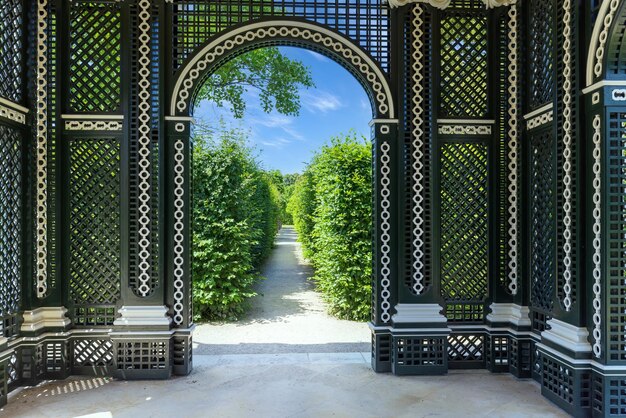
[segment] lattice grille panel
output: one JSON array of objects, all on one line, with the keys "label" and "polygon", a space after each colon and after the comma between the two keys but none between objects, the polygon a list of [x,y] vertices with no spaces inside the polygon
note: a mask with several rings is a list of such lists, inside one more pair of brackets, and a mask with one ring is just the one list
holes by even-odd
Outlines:
[{"label": "lattice grille panel", "polygon": [[607,360],[614,361],[621,361],[626,360],[626,294],[624,283],[626,276],[626,118],[626,112],[609,112],[609,118],[607,166],[608,183],[606,187],[607,223],[607,269],[606,273],[607,287],[607,304],[605,316],[608,320],[607,340],[608,344]]},{"label": "lattice grille panel", "polygon": [[488,279],[488,253],[489,237],[488,214],[488,158],[487,145],[480,143],[447,143],[442,145],[441,155],[441,290],[444,300],[453,305],[455,301],[470,304],[480,304],[487,295]]},{"label": "lattice grille panel", "polygon": [[101,2],[76,2],[71,6],[70,17],[70,53],[69,76],[70,83],[69,102],[71,109],[76,112],[115,112],[120,108],[121,92],[120,66],[121,52],[120,38],[121,32],[120,4],[116,2],[107,3]]},{"label": "lattice grille panel", "polygon": [[531,306],[546,313],[552,311],[553,305],[552,293],[554,286],[555,269],[554,263],[555,223],[554,146],[554,137],[549,129],[531,136],[530,167],[530,182],[531,252]]},{"label": "lattice grille panel", "polygon": [[77,340],[73,341],[73,366],[78,367],[106,367],[113,366],[114,361],[113,346],[112,342],[109,340],[85,339],[83,340]]},{"label": "lattice grille panel", "polygon": [[159,341],[134,341],[130,342],[123,342],[117,343],[117,368],[121,370],[162,370],[169,366],[169,352],[168,343]]},{"label": "lattice grille panel", "polygon": [[3,0],[0,4],[0,22],[2,22],[0,29],[0,97],[19,103],[23,101],[24,88],[23,77],[23,61],[24,57],[23,48],[23,12],[22,0]]},{"label": "lattice grille panel", "polygon": [[567,403],[572,404],[574,401],[574,373],[572,369],[557,362],[546,356],[542,356],[542,383],[543,387],[552,392]]},{"label": "lattice grille panel", "polygon": [[17,330],[14,318],[20,307],[22,264],[22,224],[23,216],[22,193],[23,182],[22,173],[22,140],[20,130],[0,125],[0,281],[0,317],[3,337],[11,337],[16,334]]},{"label": "lattice grille panel", "polygon": [[7,375],[7,385],[11,386],[19,384],[20,376],[20,371],[21,367],[20,362],[20,358],[16,351],[9,359],[7,363],[7,367],[6,371]]},{"label": "lattice grille panel", "polygon": [[445,341],[443,338],[431,338],[410,337],[406,338],[398,338],[395,340],[394,359],[395,364],[402,366],[440,366],[444,364],[444,360],[445,350],[444,351]]},{"label": "lattice grille panel", "polygon": [[626,8],[622,7],[621,13],[615,17],[615,22],[612,29],[611,36],[607,43],[608,48],[607,55],[607,73],[618,76],[626,74],[626,12]]},{"label": "lattice grille panel", "polygon": [[536,108],[553,101],[554,87],[554,58],[553,54],[554,42],[554,22],[555,18],[554,9],[554,1],[550,0],[532,0],[530,6],[529,38],[530,68],[530,95],[529,99],[531,108]]},{"label": "lattice grille panel", "polygon": [[372,56],[384,70],[388,70],[389,52],[389,25],[388,8],[381,5],[381,0],[342,0],[341,2],[317,0],[215,0],[208,2],[192,0],[175,0],[173,7],[172,37],[173,47],[173,69],[177,70],[192,53],[212,36],[236,25],[264,17],[288,17],[303,18],[324,25],[341,33],[352,39]]},{"label": "lattice grille panel", "polygon": [[441,21],[440,62],[440,115],[446,117],[484,117],[488,112],[488,53],[487,18],[484,11],[484,5],[479,2],[465,2],[471,4],[476,3],[476,8],[462,10],[448,9]]},{"label": "lattice grille panel", "polygon": [[485,356],[485,339],[484,335],[457,334],[449,336],[447,345],[448,357],[448,362],[480,362],[484,360]]},{"label": "lattice grille panel", "polygon": [[[70,299],[77,308],[89,309],[94,305],[115,305],[120,295],[121,268],[120,263],[120,146],[116,139],[97,139],[92,140],[71,140],[70,145],[70,221]],[[110,325],[112,317],[106,320],[99,320],[97,315],[91,320],[86,320],[91,316],[86,312],[77,318],[79,322],[86,321],[92,325]],[[75,313],[82,313],[79,309]]]}]

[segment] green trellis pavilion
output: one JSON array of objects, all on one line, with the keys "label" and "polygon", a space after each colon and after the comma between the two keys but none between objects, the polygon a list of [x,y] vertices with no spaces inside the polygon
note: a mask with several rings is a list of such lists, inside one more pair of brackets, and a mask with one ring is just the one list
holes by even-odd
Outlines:
[{"label": "green trellis pavilion", "polygon": [[321,53],[346,67],[364,87],[371,101],[374,166],[374,274],[372,280],[372,369],[397,375],[444,374],[452,368],[480,368],[539,381],[543,395],[576,416],[626,416],[626,0],[2,0],[0,8],[0,405],[16,387],[77,374],[114,376],[122,379],[159,378],[188,374],[192,368],[192,313],[190,287],[190,133],[195,95],[202,84],[222,63],[250,50],[269,45],[297,46]]}]

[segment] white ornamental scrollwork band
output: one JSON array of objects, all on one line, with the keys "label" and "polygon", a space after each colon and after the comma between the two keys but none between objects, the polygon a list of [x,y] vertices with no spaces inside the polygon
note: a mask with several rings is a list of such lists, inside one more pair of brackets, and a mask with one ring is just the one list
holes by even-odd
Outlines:
[{"label": "white ornamental scrollwork band", "polygon": [[[423,3],[428,4],[434,7],[439,9],[443,9],[447,8],[450,4],[452,0],[387,0],[389,5],[393,8],[402,6],[414,3]],[[487,8],[492,8],[511,5],[516,3],[516,0],[482,0]]]},{"label": "white ornamental scrollwork band", "polygon": [[438,130],[439,134],[446,135],[490,135],[492,132],[492,127],[488,125],[440,125]]},{"label": "white ornamental scrollwork band", "polygon": [[150,292],[150,246],[151,234],[150,225],[151,201],[150,190],[151,186],[150,159],[150,137],[151,85],[150,81],[151,73],[150,67],[151,51],[151,0],[140,0],[138,4],[139,40],[139,69],[138,132],[138,206],[137,211],[139,215],[138,222],[138,286],[137,290],[141,296],[146,297]]},{"label": "white ornamental scrollwork band", "polygon": [[176,140],[174,147],[174,246],[173,250],[174,254],[174,273],[174,304],[173,306],[174,316],[173,320],[176,325],[182,325],[184,321],[183,312],[184,314],[184,210],[184,180],[185,161],[184,144],[183,140]]},{"label": "white ornamental scrollwork band", "polygon": [[593,323],[594,327],[592,333],[594,341],[593,347],[593,351],[596,358],[600,358],[602,351],[601,343],[602,329],[601,277],[602,275],[601,246],[601,233],[602,229],[601,222],[601,153],[602,140],[601,121],[600,115],[596,114],[593,120],[593,150],[592,154],[593,160],[593,210],[592,214],[594,222],[593,225],[593,255],[592,259],[593,265],[593,276],[594,282],[592,287],[593,295]]},{"label": "white ornamental scrollwork band", "polygon": [[380,273],[381,277],[380,282],[381,291],[380,295],[381,299],[381,311],[380,318],[383,323],[388,323],[391,318],[391,248],[390,244],[391,240],[390,205],[391,205],[390,194],[390,175],[391,171],[390,166],[390,144],[387,142],[383,142],[380,147],[381,151],[380,163],[381,183],[381,212],[380,217],[381,239],[381,266]]},{"label": "white ornamental scrollwork band", "polygon": [[508,26],[509,30],[508,35],[508,135],[508,203],[509,223],[508,234],[508,290],[513,295],[517,295],[518,291],[518,179],[519,156],[518,139],[518,50],[517,38],[518,18],[517,6],[515,5],[508,10],[509,21]]},{"label": "white ornamental scrollwork band", "polygon": [[548,112],[537,116],[532,118],[527,121],[527,129],[530,130],[534,129],[547,124],[553,122],[554,115],[552,110]]},{"label": "white ornamental scrollwork band", "polygon": [[65,121],[65,129],[69,131],[122,131],[123,125],[121,122],[113,121],[114,122],[106,121]]},{"label": "white ornamental scrollwork band", "polygon": [[413,237],[413,290],[417,295],[421,295],[425,289],[424,282],[424,248],[424,161],[423,149],[424,145],[423,115],[424,111],[424,79],[423,75],[424,69],[423,58],[423,9],[421,5],[415,5],[413,9],[412,28],[413,41],[412,46],[413,55],[412,72],[412,81],[413,129],[412,133],[413,145]]},{"label": "white ornamental scrollwork band", "polygon": [[364,53],[345,39],[333,32],[309,23],[286,21],[270,21],[256,23],[235,30],[218,38],[205,47],[183,70],[176,83],[170,110],[172,115],[183,113],[188,110],[188,102],[193,92],[194,83],[202,76],[203,72],[219,59],[237,47],[249,42],[275,38],[288,38],[299,39],[321,45],[341,56],[357,70],[371,86],[378,111],[380,116],[388,115],[391,119],[395,117],[395,111],[392,99],[391,90],[384,75],[374,62]]},{"label": "white ornamental scrollwork band", "polygon": [[36,293],[38,298],[45,298],[48,287],[47,260],[48,256],[47,245],[47,168],[48,164],[47,155],[48,116],[47,107],[47,15],[48,0],[37,0],[37,10],[36,73],[36,158],[37,162],[36,173],[36,235],[37,239],[36,246]]},{"label": "white ornamental scrollwork band", "polygon": [[21,112],[2,105],[0,103],[0,116],[23,125],[27,124],[26,123],[26,115]]},{"label": "white ornamental scrollwork band", "polygon": [[573,70],[572,66],[571,43],[572,36],[571,15],[571,0],[564,0],[562,5],[563,9],[563,35],[564,39],[563,46],[563,136],[563,169],[564,175],[563,182],[564,186],[563,195],[563,209],[564,213],[563,222],[564,226],[563,237],[564,241],[563,248],[564,253],[563,292],[563,306],[568,313],[571,309],[572,303],[572,255],[572,142],[572,74]]},{"label": "white ornamental scrollwork band", "polygon": [[603,74],[604,58],[610,29],[620,4],[620,0],[610,0],[603,3],[599,11],[592,34],[587,61],[587,86],[593,85],[594,78],[600,78]]}]

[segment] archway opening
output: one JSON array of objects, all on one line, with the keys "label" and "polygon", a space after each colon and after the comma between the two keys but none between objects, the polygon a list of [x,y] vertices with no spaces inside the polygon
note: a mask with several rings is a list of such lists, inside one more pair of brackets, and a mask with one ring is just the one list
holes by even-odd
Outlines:
[{"label": "archway opening", "polygon": [[191,109],[195,123],[191,134],[192,172],[192,273],[195,319],[199,324],[195,333],[196,354],[203,354],[352,353],[347,358],[369,362],[370,358],[359,353],[370,351],[370,332],[364,321],[370,320],[372,263],[374,243],[372,152],[369,123],[372,118],[372,101],[358,79],[327,54],[319,54],[320,48],[305,48],[288,43],[284,46],[257,45],[225,59],[198,84]]}]

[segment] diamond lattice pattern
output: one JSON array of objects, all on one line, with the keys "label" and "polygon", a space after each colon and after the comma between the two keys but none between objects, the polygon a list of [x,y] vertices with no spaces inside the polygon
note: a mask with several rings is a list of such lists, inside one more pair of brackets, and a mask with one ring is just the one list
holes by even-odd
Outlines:
[{"label": "diamond lattice pattern", "polygon": [[118,3],[102,3],[90,2],[76,4],[71,8],[70,81],[70,106],[74,112],[116,112],[120,105],[121,82],[120,77],[120,15]]},{"label": "diamond lattice pattern", "polygon": [[3,320],[0,326],[1,328],[6,319],[17,312],[20,303],[21,253],[22,241],[21,236],[22,226],[22,205],[21,200],[22,178],[22,150],[20,133],[15,129],[0,125],[0,259],[0,316]]},{"label": "diamond lattice pattern", "polygon": [[553,26],[554,20],[553,1],[537,0],[533,0],[531,6],[530,33],[530,65],[531,87],[530,104],[531,108],[536,108],[553,101],[554,85],[553,62],[553,35],[554,37]]},{"label": "diamond lattice pattern", "polygon": [[441,285],[442,295],[446,301],[467,301],[480,302],[487,296],[488,277],[488,239],[489,235],[488,220],[488,160],[487,145],[479,143],[445,143],[441,150]]},{"label": "diamond lattice pattern", "polygon": [[120,180],[120,168],[119,145],[116,139],[103,140],[73,140],[70,146],[70,202],[71,206],[70,217],[70,298],[76,304],[113,304],[118,300],[120,291]]},{"label": "diamond lattice pattern", "polygon": [[464,15],[460,15],[455,12],[450,12],[441,22],[441,70],[440,111],[442,116],[449,117],[485,117],[488,111],[488,70],[487,35],[487,18],[481,13],[468,14],[466,10]]},{"label": "diamond lattice pattern", "polygon": [[531,138],[531,170],[530,174],[531,214],[531,300],[533,307],[548,311],[552,311],[553,301],[552,294],[553,290],[555,273],[554,268],[555,216],[555,196],[553,176],[554,172],[554,141],[551,131],[546,130]]},{"label": "diamond lattice pattern", "polygon": [[22,67],[23,56],[22,41],[23,35],[22,0],[3,0],[0,4],[0,96],[18,103],[23,101]]}]

